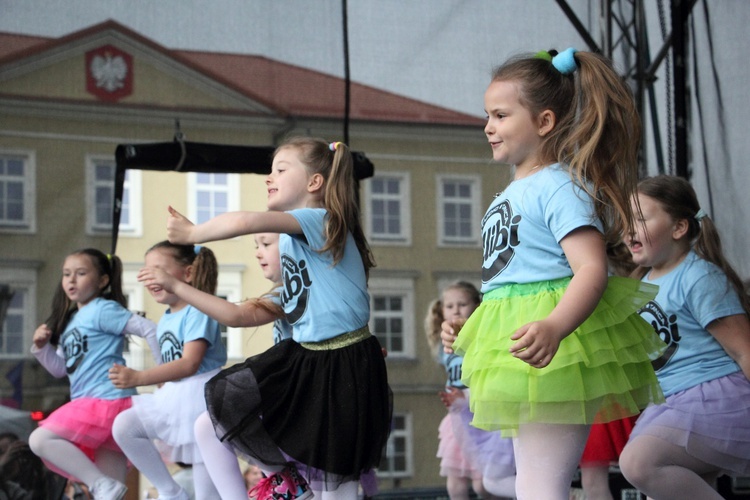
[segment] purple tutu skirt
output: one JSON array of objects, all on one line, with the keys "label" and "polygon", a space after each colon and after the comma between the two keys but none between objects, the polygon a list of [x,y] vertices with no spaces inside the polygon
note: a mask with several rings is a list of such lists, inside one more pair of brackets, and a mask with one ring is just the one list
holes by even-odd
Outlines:
[{"label": "purple tutu skirt", "polygon": [[474,417],[468,406],[457,413],[459,426],[455,429],[461,443],[464,454],[468,456],[473,466],[483,478],[496,480],[514,476],[516,472],[513,444],[513,439],[502,437],[500,431],[487,431],[470,425]]},{"label": "purple tutu skirt", "polygon": [[725,473],[732,475],[750,476],[750,382],[741,371],[706,382],[667,397],[665,403],[651,406],[645,409],[639,418],[630,436],[630,441],[641,435],[653,436],[685,449],[687,453],[704,462],[714,465]]}]

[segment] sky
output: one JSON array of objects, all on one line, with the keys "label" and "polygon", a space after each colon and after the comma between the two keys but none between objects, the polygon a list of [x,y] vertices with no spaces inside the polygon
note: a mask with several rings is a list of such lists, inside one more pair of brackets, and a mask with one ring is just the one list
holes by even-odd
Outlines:
[{"label": "sky", "polygon": [[[350,70],[352,80],[417,99],[483,117],[482,99],[492,68],[511,55],[549,48],[583,47],[581,40],[554,0],[529,1],[505,0],[347,0]],[[112,18],[167,48],[254,54],[340,76],[344,75],[342,0],[0,0],[0,31],[58,37]],[[591,17],[589,5],[598,5],[598,0],[568,0],[586,26],[596,26],[596,19]]]},{"label": "sky", "polygon": [[[0,31],[57,37],[112,19],[168,48],[258,55],[342,77],[344,73],[342,3],[347,5],[350,74],[353,81],[483,118],[483,96],[493,68],[511,56],[546,49],[587,48],[556,0],[0,0]],[[750,19],[750,0],[697,0],[688,21],[691,35],[688,68],[690,72],[690,166],[700,200],[723,231],[722,240],[744,276],[750,276],[749,234],[746,228],[750,207],[745,201],[750,182],[746,165],[750,150],[745,132],[750,103],[744,96],[750,68],[738,54],[737,41],[745,39]],[[651,174],[672,161],[655,159],[653,142],[659,129],[662,145],[668,136],[670,98],[665,93],[669,81],[665,75],[668,59],[658,69],[654,86],[656,107],[651,115],[644,109],[646,163]],[[650,54],[657,55],[671,29],[668,10],[670,2],[643,1]],[[566,0],[596,43],[601,43],[599,8],[602,0]],[[616,9],[633,7],[632,0],[615,0],[610,4]],[[622,71],[624,63],[615,59],[616,67]],[[658,6],[665,8],[660,19]],[[667,159],[670,146],[664,144]]]}]

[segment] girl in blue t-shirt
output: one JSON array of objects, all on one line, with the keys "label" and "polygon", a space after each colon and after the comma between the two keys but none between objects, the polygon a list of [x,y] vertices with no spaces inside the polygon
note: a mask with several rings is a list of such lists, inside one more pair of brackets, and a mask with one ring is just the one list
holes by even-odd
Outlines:
[{"label": "girl in blue t-shirt", "polygon": [[456,322],[465,321],[481,302],[481,294],[474,285],[466,281],[456,281],[443,288],[439,297],[430,304],[424,322],[426,336],[431,349],[435,351],[447,374],[445,390],[440,392],[441,400],[448,410],[438,429],[439,443],[437,455],[440,459],[440,475],[446,478],[446,488],[451,500],[469,499],[471,487],[480,498],[514,497],[515,466],[511,439],[501,437],[499,433],[486,431],[470,426],[472,415],[468,407],[469,390],[462,382],[462,357],[454,353],[446,353],[440,346],[441,325],[446,320]]},{"label": "girl in blue t-shirt", "polygon": [[[207,409],[202,395],[204,384],[226,364],[227,354],[221,336],[219,323],[193,307],[169,290],[170,286],[150,285],[146,287],[157,302],[169,307],[158,323],[157,331],[160,347],[161,365],[140,372],[116,363],[109,371],[109,378],[116,387],[123,389],[149,385],[164,384],[154,392],[134,396],[132,408],[121,413],[114,422],[113,433],[115,439],[132,463],[151,481],[162,499],[187,500],[188,494],[172,477],[162,459],[163,455],[173,462],[192,464],[194,487],[197,500],[210,500],[218,497],[218,493],[206,470],[204,461],[196,444],[193,429],[196,418]],[[209,248],[190,245],[176,245],[164,240],[150,248],[145,254],[145,267],[138,275],[157,275],[167,282],[180,282],[209,294],[215,294],[218,276],[218,266],[213,252]],[[158,440],[160,450],[153,441]]]},{"label": "girl in blue t-shirt", "polygon": [[592,424],[628,417],[662,396],[649,359],[663,346],[636,311],[656,294],[654,288],[631,279],[608,276],[606,246],[617,242],[634,217],[628,200],[636,189],[640,124],[632,93],[607,59],[596,54],[569,49],[514,58],[496,69],[484,97],[487,122],[484,130],[495,161],[514,166],[514,179],[490,205],[483,218],[482,303],[460,330],[448,322],[443,329],[443,343],[463,356],[463,380],[471,391],[470,404],[474,426],[514,437],[517,497],[522,498],[566,499]]},{"label": "girl in blue t-shirt", "polygon": [[127,460],[112,436],[112,424],[117,414],[131,407],[131,397],[136,390],[116,388],[108,378],[108,370],[114,364],[124,365],[123,347],[127,334],[145,337],[152,349],[158,348],[154,323],[126,309],[126,300],[121,287],[122,264],[118,257],[106,255],[99,250],[89,248],[76,251],[66,257],[62,270],[62,278],[53,298],[51,315],[34,333],[31,352],[54,377],[68,376],[70,383],[70,401],[49,415],[30,436],[29,444],[33,452],[42,458],[48,466],[67,477],[85,483],[95,498],[120,500],[128,490],[124,484],[127,468]]},{"label": "girl in blue t-shirt", "polygon": [[[252,497],[281,499],[310,498],[311,486],[325,498],[356,498],[360,478],[378,465],[390,430],[391,400],[383,354],[378,340],[369,333],[369,297],[366,278],[374,262],[359,222],[352,156],[346,145],[301,136],[287,141],[275,150],[271,172],[266,181],[268,192],[267,212],[229,212],[196,226],[171,208],[168,223],[169,240],[182,243],[209,241],[265,232],[278,232],[282,272],[281,304],[289,322],[293,325],[293,338],[222,372],[205,386],[209,414],[196,422],[196,435],[203,454],[212,458],[209,470],[214,478],[236,462],[235,449],[270,474],[251,491]],[[218,486],[223,498],[240,498],[244,482],[224,482]]]},{"label": "girl in blue t-shirt", "polygon": [[642,216],[626,240],[634,262],[641,267],[643,281],[660,286],[656,297],[639,311],[668,345],[667,350],[653,363],[666,397],[666,403],[648,407],[640,417],[620,458],[620,466],[627,480],[651,498],[721,498],[709,482],[723,472],[745,476],[750,473],[750,304],[743,283],[723,255],[719,235],[712,221],[700,207],[694,190],[685,179],[671,176],[658,176],[639,182],[637,198],[633,200],[634,211],[639,204]]}]

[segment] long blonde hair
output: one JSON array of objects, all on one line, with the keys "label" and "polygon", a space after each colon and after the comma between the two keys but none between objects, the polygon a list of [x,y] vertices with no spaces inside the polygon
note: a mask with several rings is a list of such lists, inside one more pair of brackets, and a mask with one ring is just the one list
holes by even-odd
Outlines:
[{"label": "long blonde hair", "polygon": [[360,211],[356,196],[357,190],[354,174],[354,162],[349,148],[341,142],[330,144],[321,139],[308,137],[295,137],[285,141],[276,149],[274,156],[283,149],[293,148],[298,151],[300,160],[311,174],[319,173],[325,181],[323,203],[328,213],[325,228],[326,242],[320,252],[330,251],[335,265],[343,258],[348,232],[352,233],[367,274],[371,268],[375,266],[375,261],[361,226]]},{"label": "long blonde hair", "polygon": [[[612,62],[597,54],[586,52],[576,52],[574,57],[578,68],[570,74],[563,74],[546,58],[527,56],[511,59],[494,71],[492,81],[513,81],[519,84],[520,101],[535,117],[545,110],[552,110],[556,119],[555,126],[542,140],[539,159],[545,164],[557,162],[568,165],[572,178],[593,197],[596,214],[603,223],[607,242],[614,244],[619,240],[625,229],[631,227],[634,219],[629,200],[636,190],[638,174],[638,153],[641,137],[641,125],[632,92],[613,68]],[[556,55],[557,51],[549,51],[550,56]]]}]

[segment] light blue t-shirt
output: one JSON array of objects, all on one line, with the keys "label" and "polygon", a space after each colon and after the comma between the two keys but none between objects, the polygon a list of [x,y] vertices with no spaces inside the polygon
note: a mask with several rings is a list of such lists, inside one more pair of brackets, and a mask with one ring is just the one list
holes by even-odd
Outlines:
[{"label": "light blue t-shirt", "polygon": [[70,382],[70,393],[71,400],[83,397],[90,397],[109,400],[123,398],[136,394],[136,389],[117,389],[108,378],[108,371],[115,363],[125,365],[123,350],[125,338],[123,332],[129,319],[133,313],[114,301],[99,297],[93,300],[76,312],[67,324],[60,338],[60,344],[64,353],[66,369]]},{"label": "light blue t-shirt", "polygon": [[461,381],[463,357],[453,353],[448,354],[442,349],[439,350],[441,364],[445,367],[447,375],[446,387],[455,387],[461,389],[466,388],[466,385]]},{"label": "light blue t-shirt", "polygon": [[291,235],[281,234],[279,240],[283,287],[281,295],[281,302],[288,321],[293,325],[293,339],[298,342],[320,342],[363,327],[368,324],[370,310],[364,265],[352,235],[348,235],[343,259],[334,267],[330,252],[322,253],[317,252],[325,245],[324,230],[326,210],[306,208],[288,212],[300,223],[303,234]]},{"label": "light blue t-shirt", "polygon": [[568,172],[556,164],[545,168],[530,176],[511,182],[505,190],[496,197],[486,212],[482,222],[483,251],[482,292],[486,293],[507,284],[546,281],[572,276],[572,271],[559,242],[573,230],[589,225],[601,231],[601,224],[595,215],[592,199],[582,188],[573,182]]},{"label": "light blue t-shirt", "polygon": [[202,361],[196,374],[204,373],[222,367],[227,361],[227,351],[221,339],[220,323],[193,307],[188,305],[173,314],[169,308],[161,318],[157,326],[157,336],[160,346],[162,363],[166,363],[183,358],[184,343],[202,339],[207,342],[208,346]]},{"label": "light blue t-shirt", "polygon": [[651,325],[668,346],[663,355],[653,362],[659,382],[665,395],[668,396],[710,380],[737,372],[741,369],[706,328],[711,322],[722,317],[744,313],[737,294],[719,267],[699,257],[691,250],[683,261],[669,273],[654,280],[644,277],[642,281],[660,286],[657,296],[638,312]]},{"label": "light blue t-shirt", "polygon": [[[277,344],[282,341],[293,337],[293,328],[292,326],[285,317],[274,320],[273,326],[273,336],[274,344]],[[263,297],[270,300],[276,305],[281,306],[281,294],[283,287],[279,286],[270,293]]]}]

